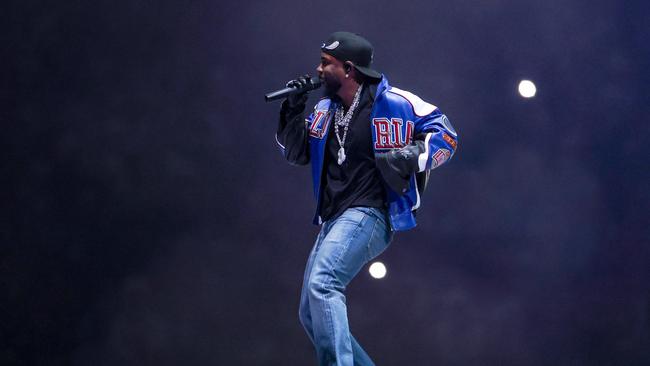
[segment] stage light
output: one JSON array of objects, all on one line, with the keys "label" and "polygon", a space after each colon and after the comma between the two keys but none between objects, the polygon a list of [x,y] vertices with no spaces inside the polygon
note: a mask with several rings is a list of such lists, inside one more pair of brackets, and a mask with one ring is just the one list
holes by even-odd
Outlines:
[{"label": "stage light", "polygon": [[521,96],[525,98],[531,98],[535,96],[537,90],[535,85],[532,81],[528,80],[521,80],[518,86],[518,90]]},{"label": "stage light", "polygon": [[381,262],[374,262],[369,268],[369,272],[372,277],[376,279],[381,279],[385,277],[387,271],[385,265]]}]

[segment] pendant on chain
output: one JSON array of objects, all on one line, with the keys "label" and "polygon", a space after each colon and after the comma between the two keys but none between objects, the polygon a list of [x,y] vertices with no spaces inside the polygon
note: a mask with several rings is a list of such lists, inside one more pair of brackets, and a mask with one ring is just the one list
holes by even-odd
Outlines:
[{"label": "pendant on chain", "polygon": [[343,147],[341,147],[338,151],[338,159],[337,161],[339,165],[342,165],[346,158],[345,152]]}]

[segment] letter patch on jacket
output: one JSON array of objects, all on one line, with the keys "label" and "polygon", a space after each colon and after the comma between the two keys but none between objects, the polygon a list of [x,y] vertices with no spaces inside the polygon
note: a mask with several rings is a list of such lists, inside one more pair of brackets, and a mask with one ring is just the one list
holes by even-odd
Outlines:
[{"label": "letter patch on jacket", "polygon": [[442,136],[443,140],[449,144],[455,152],[457,146],[457,142],[452,138],[444,132],[442,132]]},{"label": "letter patch on jacket", "polygon": [[375,137],[375,150],[401,148],[412,142],[414,126],[413,121],[407,121],[406,125],[401,118],[391,118],[390,120],[387,118],[373,118],[373,125]]},{"label": "letter patch on jacket", "polygon": [[314,114],[313,120],[309,129],[309,135],[318,139],[322,139],[326,132],[329,124],[330,117],[328,112],[323,110],[316,110]]}]

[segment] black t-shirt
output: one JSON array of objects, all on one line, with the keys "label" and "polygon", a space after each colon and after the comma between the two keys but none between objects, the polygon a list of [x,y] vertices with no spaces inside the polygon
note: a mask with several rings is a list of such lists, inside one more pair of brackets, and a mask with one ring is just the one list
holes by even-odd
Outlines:
[{"label": "black t-shirt", "polygon": [[[320,215],[322,220],[326,221],[341,214],[348,208],[357,206],[376,207],[380,208],[385,206],[385,192],[380,173],[375,163],[370,120],[370,116],[377,84],[364,85],[360,98],[359,104],[353,114],[344,143],[346,158],[342,165],[338,165],[338,153],[340,146],[334,127],[334,116],[329,126],[329,130],[326,145],[324,161],[324,170],[321,193]],[[339,127],[339,136],[343,138],[344,128]]]}]

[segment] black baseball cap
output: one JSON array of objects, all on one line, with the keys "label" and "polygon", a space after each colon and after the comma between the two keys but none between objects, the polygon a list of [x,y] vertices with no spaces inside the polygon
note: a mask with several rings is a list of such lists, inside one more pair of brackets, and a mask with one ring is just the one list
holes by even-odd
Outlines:
[{"label": "black baseball cap", "polygon": [[373,59],[373,47],[369,41],[359,35],[349,32],[339,31],[331,34],[325,43],[322,44],[321,51],[330,55],[342,61],[349,61],[353,62],[356,69],[365,76],[376,79],[381,79],[382,74],[370,67]]}]

